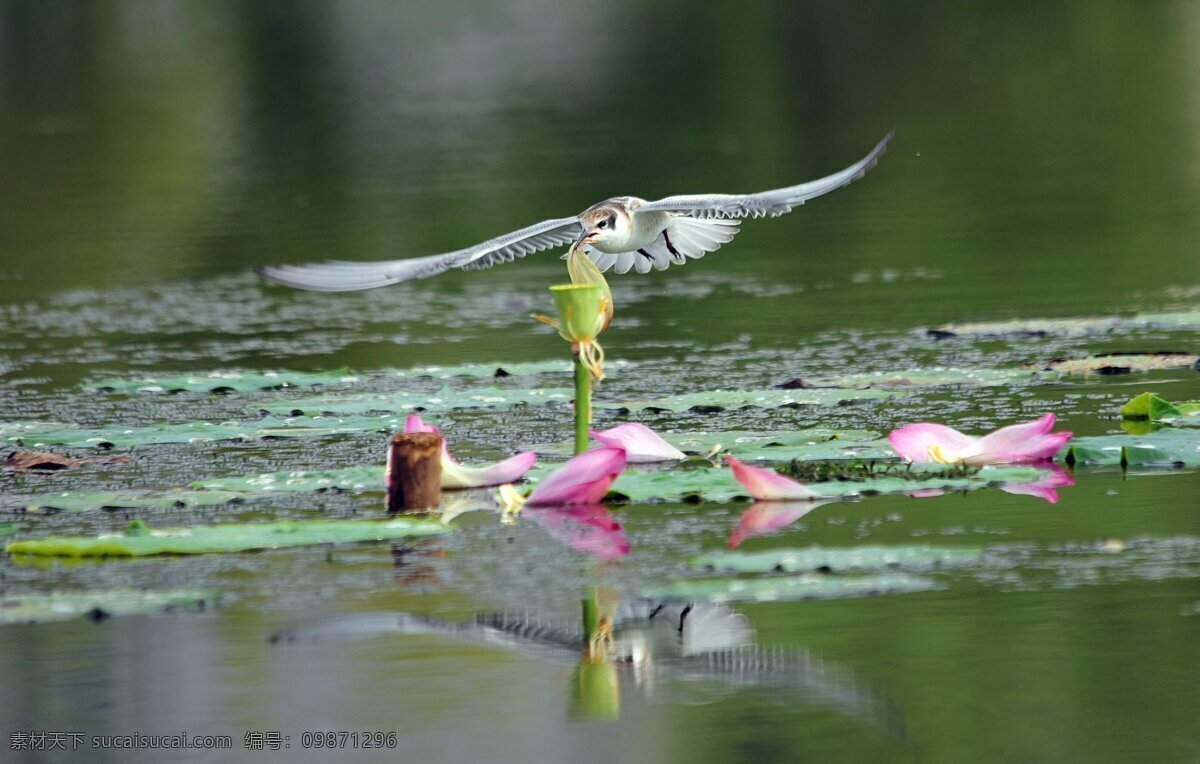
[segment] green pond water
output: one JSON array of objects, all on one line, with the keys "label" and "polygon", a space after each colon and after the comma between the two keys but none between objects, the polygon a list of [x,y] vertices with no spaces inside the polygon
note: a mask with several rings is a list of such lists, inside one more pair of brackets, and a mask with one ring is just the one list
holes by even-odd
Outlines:
[{"label": "green pond water", "polygon": [[[567,278],[557,253],[364,293],[312,294],[262,284],[251,272],[256,263],[383,259],[446,252],[543,219],[572,214],[607,196],[761,190],[819,177],[854,162],[894,127],[892,147],[868,177],[776,220],[747,221],[735,241],[682,269],[611,277],[617,317],[602,341],[614,364],[596,399],[617,404],[722,390],[771,390],[791,380],[859,380],[932,369],[1004,371],[985,383],[857,390],[802,406],[675,410],[597,407],[598,426],[638,420],[664,432],[852,430],[880,433],[923,419],[977,433],[1052,411],[1078,437],[1121,434],[1120,406],[1146,390],[1172,401],[1200,400],[1200,373],[1189,366],[1128,374],[1009,378],[1021,365],[1092,354],[1200,350],[1196,325],[1147,322],[935,339],[926,329],[950,323],[1119,316],[1200,311],[1200,5],[1191,2],[998,4],[917,3],[683,4],[431,3],[21,2],[0,4],[0,429],[46,422],[114,433],[201,422],[235,430],[331,424],[328,418],[288,420],[285,403],[321,395],[436,396],[493,387],[513,392],[571,387],[568,375],[521,363],[564,360],[565,343],[528,315],[552,309],[547,287]],[[991,487],[918,499],[897,493],[824,504],[774,532],[744,539],[738,550],[920,545],[965,550],[969,563],[881,572],[915,587],[877,596],[733,601],[774,663],[694,672],[679,664],[616,667],[600,692],[569,650],[444,633],[360,633],[356,618],[383,611],[464,624],[483,611],[578,624],[581,598],[594,589],[627,602],[707,573],[691,561],[726,549],[748,501],[611,505],[624,534],[593,534],[591,553],[564,543],[574,525],[528,512],[509,525],[494,510],[460,513],[443,536],[235,553],[93,561],[0,557],[0,605],[39,594],[151,589],[183,597],[171,612],[0,626],[0,761],[319,761],[335,756],[310,733],[348,731],[340,759],[374,761],[1196,761],[1200,750],[1200,471],[1185,467],[1077,467],[1052,502]],[[119,532],[136,519],[157,527],[383,516],[381,490],[279,492],[229,504],[25,512],[62,492],[160,493],[210,479],[379,465],[404,407],[331,433],[47,448],[76,456],[131,456],[53,473],[0,472],[0,541]],[[427,411],[463,462],[485,462],[570,437],[569,404]],[[217,372],[354,371],[334,386],[208,393],[100,392],[90,383]],[[232,749],[122,751],[93,745],[92,735],[229,735]],[[467,364],[530,370],[507,378],[397,374],[399,370]],[[21,750],[25,733],[60,734],[67,751]],[[309,624],[330,622],[332,636],[308,639]]]}]

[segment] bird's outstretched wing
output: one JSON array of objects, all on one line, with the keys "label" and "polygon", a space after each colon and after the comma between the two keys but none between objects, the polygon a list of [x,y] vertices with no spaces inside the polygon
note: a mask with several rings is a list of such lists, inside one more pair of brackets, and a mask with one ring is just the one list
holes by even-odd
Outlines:
[{"label": "bird's outstretched wing", "polygon": [[808,200],[831,192],[861,177],[876,164],[894,134],[894,130],[883,138],[868,155],[858,162],[838,172],[823,178],[794,186],[752,194],[737,195],[719,194],[674,196],[643,204],[638,212],[658,211],[675,213],[703,219],[710,218],[755,218],[782,215]]},{"label": "bird's outstretched wing", "polygon": [[335,261],[296,265],[277,265],[259,266],[256,270],[263,278],[291,287],[316,291],[350,291],[371,289],[411,280],[430,277],[454,268],[472,269],[485,268],[539,251],[567,244],[576,240],[582,231],[578,216],[545,221],[489,240],[462,250],[424,257],[374,262],[355,262]]}]

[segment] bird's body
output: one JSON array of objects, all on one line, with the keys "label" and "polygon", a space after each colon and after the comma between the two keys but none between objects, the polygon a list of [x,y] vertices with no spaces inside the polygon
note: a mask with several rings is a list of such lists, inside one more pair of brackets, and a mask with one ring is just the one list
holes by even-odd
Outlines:
[{"label": "bird's body", "polygon": [[810,199],[824,195],[859,178],[878,161],[892,136],[890,132],[865,158],[839,172],[804,184],[754,194],[734,195],[721,194],[674,196],[651,202],[632,196],[614,197],[598,203],[576,216],[545,221],[458,251],[425,257],[389,261],[357,263],[337,261],[317,264],[262,266],[258,270],[266,279],[293,287],[321,291],[348,291],[374,288],[435,275],[454,268],[482,269],[542,250],[574,243],[582,247],[602,271],[646,273],[700,258],[730,241],[739,230],[740,219],[779,216]]}]

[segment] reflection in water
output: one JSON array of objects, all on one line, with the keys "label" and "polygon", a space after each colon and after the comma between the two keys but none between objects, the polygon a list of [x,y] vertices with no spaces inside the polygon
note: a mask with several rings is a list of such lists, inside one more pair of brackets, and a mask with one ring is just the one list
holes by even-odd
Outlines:
[{"label": "reflection in water", "polygon": [[749,538],[760,536],[785,527],[795,522],[815,509],[841,499],[811,501],[756,501],[741,516],[728,541],[728,546],[733,549]]},{"label": "reflection in water", "polygon": [[628,554],[631,547],[623,527],[603,504],[551,509],[525,508],[520,515],[539,525],[551,536],[576,550],[602,560],[615,559]]},{"label": "reflection in water", "polygon": [[700,602],[669,602],[641,599],[600,610],[594,598],[584,600],[584,623],[549,620],[530,613],[481,613],[471,622],[449,622],[406,613],[376,612],[334,617],[273,634],[269,641],[274,644],[374,637],[387,634],[449,636],[519,652],[538,659],[573,666],[569,715],[572,720],[592,721],[618,718],[622,694],[646,700],[686,703],[704,702],[735,688],[768,688],[779,701],[817,704],[872,721],[894,735],[904,734],[897,708],[882,693],[854,679],[846,668],[822,660],[803,647],[757,646],[753,629],[744,615],[723,605]]}]

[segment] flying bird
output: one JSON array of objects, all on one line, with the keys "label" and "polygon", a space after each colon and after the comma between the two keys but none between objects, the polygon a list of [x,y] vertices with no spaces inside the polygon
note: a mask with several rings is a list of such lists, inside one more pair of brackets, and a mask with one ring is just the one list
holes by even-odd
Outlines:
[{"label": "flying bird", "polygon": [[431,256],[376,262],[331,261],[323,263],[259,266],[256,271],[268,280],[296,288],[318,291],[350,291],[370,289],[433,276],[455,268],[467,270],[486,268],[540,251],[570,244],[582,247],[602,271],[647,273],[703,257],[733,239],[743,218],[778,217],[809,200],[831,192],[861,177],[876,164],[894,133],[889,133],[860,161],[834,174],[799,185],[751,194],[715,194],[670,196],[653,202],[630,196],[615,197],[599,202],[576,216],[547,220],[460,250]]}]

